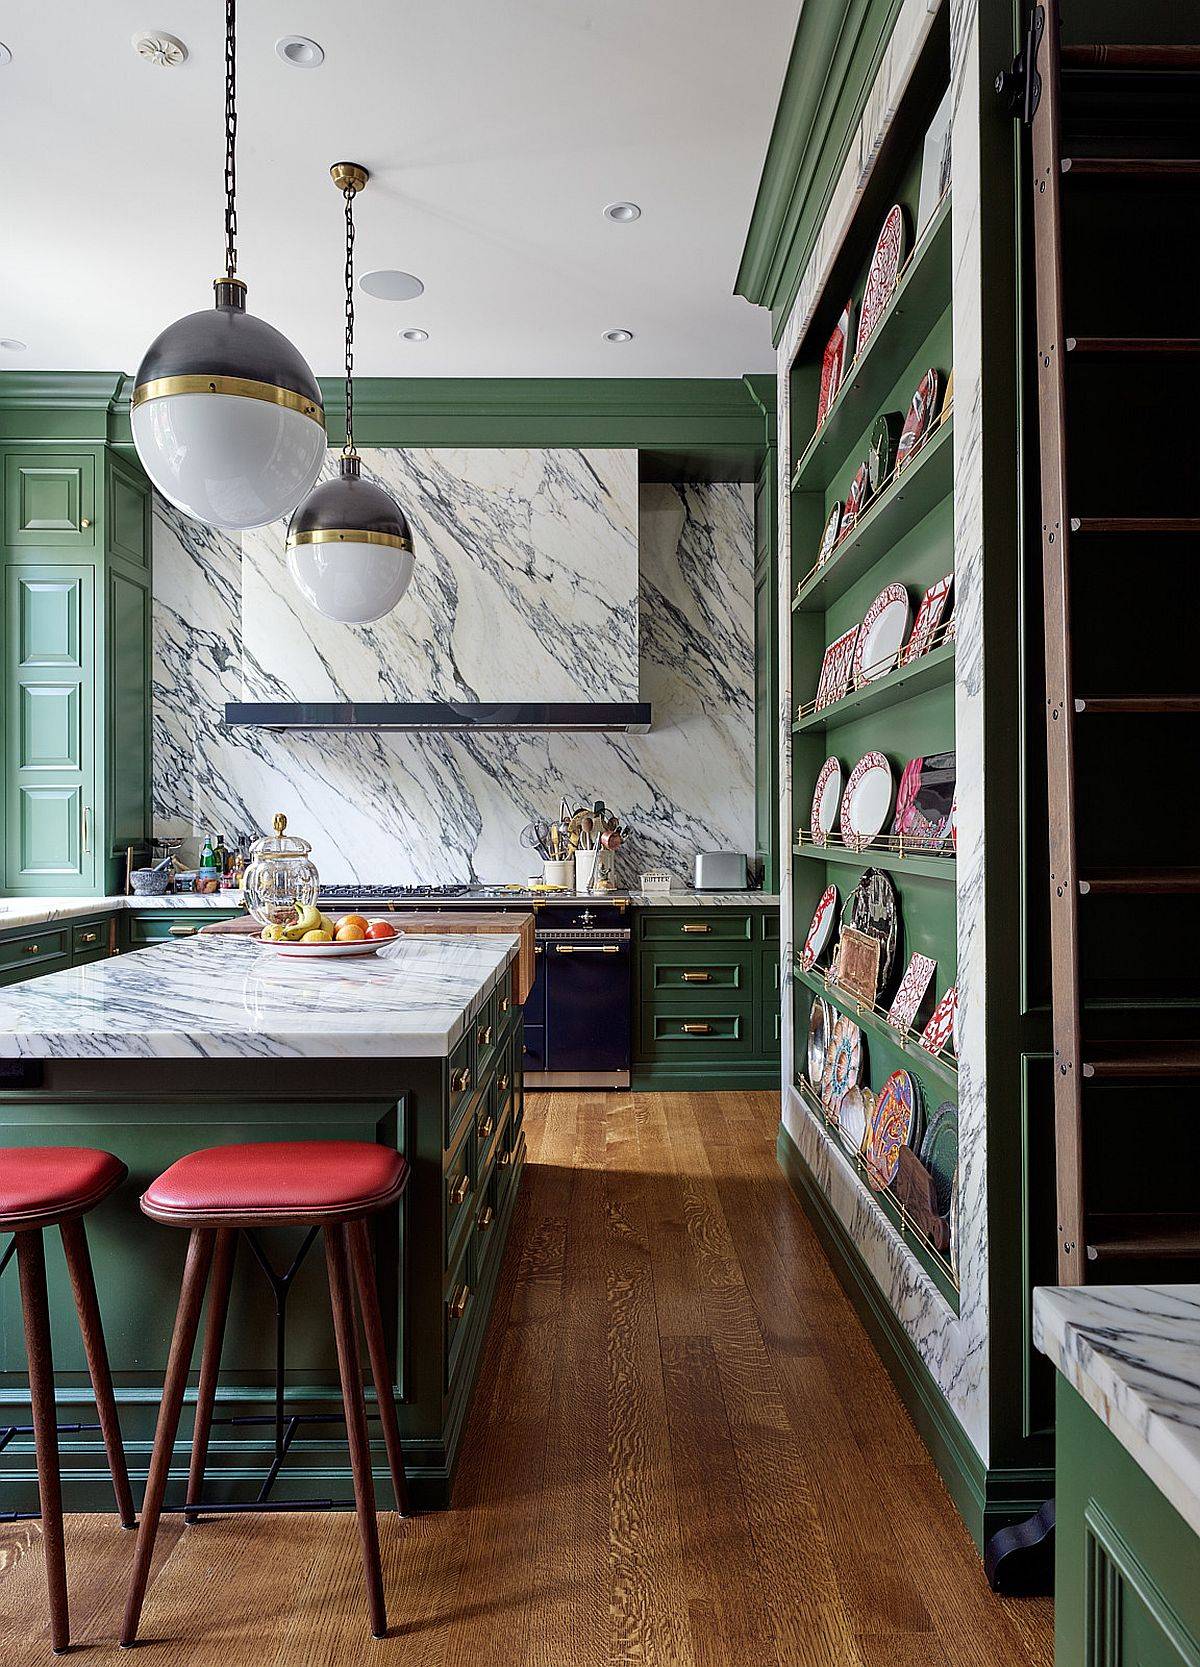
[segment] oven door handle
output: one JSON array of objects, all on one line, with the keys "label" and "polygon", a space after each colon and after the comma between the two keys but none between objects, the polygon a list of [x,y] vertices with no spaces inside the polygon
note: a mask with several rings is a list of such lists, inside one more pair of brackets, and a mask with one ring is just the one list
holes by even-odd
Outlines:
[{"label": "oven door handle", "polygon": [[554,946],[557,954],[591,953],[614,955],[620,953],[620,946],[609,944],[605,945],[585,943],[581,944],[558,944]]}]

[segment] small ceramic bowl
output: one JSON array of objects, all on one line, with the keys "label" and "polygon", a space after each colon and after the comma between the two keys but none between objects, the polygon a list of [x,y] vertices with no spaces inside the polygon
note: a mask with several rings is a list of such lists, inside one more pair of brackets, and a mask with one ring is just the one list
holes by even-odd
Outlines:
[{"label": "small ceramic bowl", "polygon": [[133,891],[136,895],[147,896],[156,896],[165,894],[168,888],[169,875],[166,869],[147,869],[132,870],[130,878]]}]

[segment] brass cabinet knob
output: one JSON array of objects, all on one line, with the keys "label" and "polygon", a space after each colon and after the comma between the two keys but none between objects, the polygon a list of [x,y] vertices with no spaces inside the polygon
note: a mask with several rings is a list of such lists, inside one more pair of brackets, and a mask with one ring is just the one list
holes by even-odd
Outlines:
[{"label": "brass cabinet knob", "polygon": [[87,517],[81,517],[80,524],[81,529],[88,529],[91,525],[91,520]]},{"label": "brass cabinet knob", "polygon": [[707,971],[685,971],[682,976],[684,982],[695,983],[707,983],[711,981],[712,977],[711,973]]},{"label": "brass cabinet knob", "polygon": [[498,1086],[499,1090],[502,1094],[507,1092],[510,1086],[510,1076],[506,1073],[499,1079]]},{"label": "brass cabinet knob", "polygon": [[481,1213],[478,1221],[478,1225],[481,1230],[485,1231],[493,1224],[494,1218],[494,1209],[489,1205]]},{"label": "brass cabinet knob", "polygon": [[471,1190],[471,1182],[469,1174],[463,1173],[455,1182],[451,1188],[449,1196],[451,1205],[458,1206],[465,1200]]},{"label": "brass cabinet knob", "polygon": [[93,944],[99,941],[99,934],[95,932],[85,932],[80,934],[80,941],[85,944]]},{"label": "brass cabinet knob", "polygon": [[490,1024],[485,1027],[480,1027],[477,1032],[477,1041],[479,1046],[490,1046],[492,1038],[493,1028]]},{"label": "brass cabinet knob", "polygon": [[464,1093],[469,1089],[471,1082],[471,1072],[469,1067],[465,1067],[451,1077],[451,1085],[452,1091],[458,1094]]},{"label": "brass cabinet knob", "polygon": [[688,923],[682,925],[681,930],[683,934],[708,934],[711,926],[707,923]]},{"label": "brass cabinet knob", "polygon": [[690,1035],[706,1035],[711,1033],[711,1026],[707,1023],[684,1023],[681,1027],[683,1033]]},{"label": "brass cabinet knob", "polygon": [[36,955],[40,949],[40,945],[36,943],[22,945],[22,953],[28,955]]},{"label": "brass cabinet knob", "polygon": [[511,1004],[510,998],[506,996],[501,1000],[499,1008],[501,1013],[506,1013],[510,1010]]},{"label": "brass cabinet knob", "polygon": [[481,1138],[485,1140],[489,1138],[493,1132],[495,1126],[493,1117],[489,1114],[479,1127],[479,1134]]},{"label": "brass cabinet knob", "polygon": [[451,1299],[449,1311],[452,1319],[457,1320],[461,1319],[465,1311],[471,1294],[469,1285],[464,1284],[458,1288]]}]

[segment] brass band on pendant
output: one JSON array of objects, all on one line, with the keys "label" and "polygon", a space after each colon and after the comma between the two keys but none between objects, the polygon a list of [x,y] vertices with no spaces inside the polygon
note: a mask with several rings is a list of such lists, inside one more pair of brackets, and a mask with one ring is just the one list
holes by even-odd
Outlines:
[{"label": "brass band on pendant", "polygon": [[384,546],[410,552],[414,549],[411,539],[388,533],[364,530],[316,528],[298,531],[289,535],[287,541],[289,546],[335,542],[346,542]]},{"label": "brass band on pendant", "polygon": [[181,374],[161,377],[135,387],[131,399],[131,410],[150,400],[191,393],[210,393],[257,399],[296,411],[314,421],[324,430],[325,420],[323,409],[309,398],[292,390],[261,381],[224,375]]}]

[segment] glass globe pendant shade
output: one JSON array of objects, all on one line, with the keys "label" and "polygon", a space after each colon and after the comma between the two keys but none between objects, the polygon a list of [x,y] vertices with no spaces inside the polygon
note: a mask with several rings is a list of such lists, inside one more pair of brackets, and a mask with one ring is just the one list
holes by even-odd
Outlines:
[{"label": "glass globe pendant shade", "polygon": [[339,476],[314,488],[293,513],[287,535],[287,562],[293,579],[304,598],[320,613],[340,623],[364,624],[376,621],[394,608],[408,589],[414,570],[412,538],[405,516],[391,496],[377,485],[361,478],[358,455],[350,454],[341,456]]},{"label": "glass globe pendant shade", "polygon": [[184,316],[162,332],[150,346],[137,373],[131,404],[132,435],[141,464],[157,489],[178,508],[208,526],[234,531],[262,526],[289,513],[316,481],[326,450],[323,404],[318,384],[303,356],[281,332],[245,311],[245,286],[239,279],[216,279],[216,308]]}]

